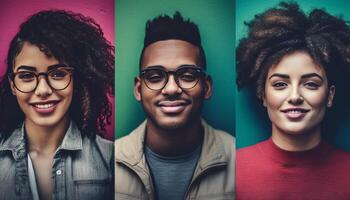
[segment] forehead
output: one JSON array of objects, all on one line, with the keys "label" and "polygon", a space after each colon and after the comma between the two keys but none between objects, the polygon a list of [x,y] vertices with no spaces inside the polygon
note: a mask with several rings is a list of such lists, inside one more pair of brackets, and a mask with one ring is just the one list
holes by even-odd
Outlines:
[{"label": "forehead", "polygon": [[311,73],[316,73],[323,77],[326,77],[326,73],[323,67],[314,62],[312,58],[308,53],[304,52],[293,52],[293,53],[285,55],[280,61],[280,62],[275,65],[271,66],[268,72],[268,77],[273,74],[276,73],[286,74],[292,76],[300,76],[304,74]]},{"label": "forehead", "polygon": [[198,47],[197,47],[190,43],[185,41],[179,40],[166,40],[162,41],[159,41],[152,44],[147,47],[144,52],[142,62],[142,68],[149,66],[161,65],[168,69],[173,69],[185,64],[196,65],[198,64],[199,51]]},{"label": "forehead", "polygon": [[48,57],[44,52],[40,51],[39,47],[28,42],[24,42],[23,46],[19,54],[15,57],[14,62],[14,72],[19,67],[23,65],[35,67],[38,71],[47,71],[47,67],[51,65],[53,65],[59,63],[59,62],[56,58],[52,57]]}]

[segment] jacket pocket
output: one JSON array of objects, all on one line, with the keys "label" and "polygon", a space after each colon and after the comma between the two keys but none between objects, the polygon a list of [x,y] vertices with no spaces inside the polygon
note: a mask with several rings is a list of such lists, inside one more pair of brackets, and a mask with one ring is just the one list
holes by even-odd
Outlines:
[{"label": "jacket pocket", "polygon": [[75,182],[74,180],[75,199],[80,200],[106,200],[113,199],[113,195],[112,186],[109,180],[76,180]]}]

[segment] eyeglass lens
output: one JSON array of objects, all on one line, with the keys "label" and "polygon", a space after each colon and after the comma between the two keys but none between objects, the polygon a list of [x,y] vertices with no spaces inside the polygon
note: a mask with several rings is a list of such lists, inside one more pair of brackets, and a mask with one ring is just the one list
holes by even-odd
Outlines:
[{"label": "eyeglass lens", "polygon": [[145,70],[143,77],[144,80],[147,86],[151,89],[155,90],[159,90],[163,88],[167,83],[169,78],[169,74],[173,74],[176,82],[178,86],[184,89],[188,89],[192,88],[198,83],[200,75],[200,70],[193,67],[185,67],[187,68],[182,68],[178,69],[175,71],[170,71],[168,72],[162,69],[151,69]]},{"label": "eyeglass lens", "polygon": [[46,76],[46,80],[50,87],[56,90],[61,90],[65,89],[70,83],[71,79],[72,68],[58,68],[53,70],[52,70],[47,73],[40,73],[38,74],[34,72],[30,71],[21,71],[16,73],[14,77],[14,84],[16,88],[20,91],[25,92],[31,92],[35,90],[38,84],[40,75],[44,75]]}]

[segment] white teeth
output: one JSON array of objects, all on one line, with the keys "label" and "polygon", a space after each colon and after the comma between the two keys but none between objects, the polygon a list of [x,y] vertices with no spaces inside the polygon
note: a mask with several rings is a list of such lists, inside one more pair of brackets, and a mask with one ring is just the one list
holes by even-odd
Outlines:
[{"label": "white teeth", "polygon": [[290,113],[302,113],[302,111],[300,110],[290,110],[286,112]]},{"label": "white teeth", "polygon": [[47,104],[35,104],[34,106],[40,109],[46,109],[51,107],[55,104],[54,103],[51,103]]}]

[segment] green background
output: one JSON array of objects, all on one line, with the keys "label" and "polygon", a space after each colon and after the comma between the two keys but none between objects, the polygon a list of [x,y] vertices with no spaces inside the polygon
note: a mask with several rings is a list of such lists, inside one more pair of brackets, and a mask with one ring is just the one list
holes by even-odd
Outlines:
[{"label": "green background", "polygon": [[[270,123],[267,117],[266,112],[261,106],[257,106],[257,103],[252,100],[253,99],[247,91],[243,90],[241,91],[236,91],[236,103],[235,107],[236,113],[236,126],[237,148],[248,146],[254,144],[267,138],[271,135],[270,128]],[[244,21],[249,21],[253,19],[255,15],[264,11],[267,9],[277,5],[281,1],[273,0],[266,1],[256,0],[236,0],[236,46],[238,43],[239,39],[245,36],[247,30]],[[327,0],[301,0],[295,1],[299,4],[302,10],[308,12],[315,8],[325,8],[326,11],[337,16],[343,16],[343,19],[350,20],[350,15],[349,11],[350,5],[350,1],[344,0],[335,0],[331,1]],[[329,133],[336,135],[329,141],[344,149],[350,150],[350,116],[348,116],[344,123],[341,123],[340,130],[335,133]]]},{"label": "green background", "polygon": [[207,58],[207,72],[212,76],[214,84],[214,89],[213,96],[204,104],[203,115],[206,120],[215,127],[233,133],[235,129],[234,96],[235,87],[234,80],[234,55],[235,33],[234,25],[235,21],[234,0],[180,0],[174,1],[150,0],[146,1],[142,0],[117,0],[115,6],[116,40],[116,68],[115,72],[116,78],[116,90],[115,94],[116,106],[116,124],[115,128],[116,138],[120,137],[127,134],[135,128],[145,118],[143,110],[141,106],[135,99],[133,95],[133,86],[134,78],[138,73],[138,68],[139,56],[142,49],[145,25],[146,21],[155,17],[161,14],[173,15],[175,11],[180,11],[184,18],[189,18],[198,25],[201,33],[202,42]]}]

